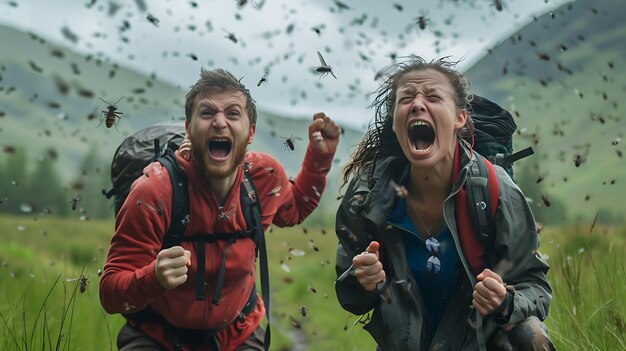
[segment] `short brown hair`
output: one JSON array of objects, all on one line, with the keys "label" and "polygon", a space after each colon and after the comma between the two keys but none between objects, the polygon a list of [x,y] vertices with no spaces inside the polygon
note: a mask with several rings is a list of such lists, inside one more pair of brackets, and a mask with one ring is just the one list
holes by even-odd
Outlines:
[{"label": "short brown hair", "polygon": [[257,112],[255,102],[252,98],[248,89],[233,75],[229,72],[223,69],[207,70],[202,68],[199,80],[192,86],[186,95],[185,109],[186,121],[191,121],[194,106],[198,96],[206,94],[219,93],[231,90],[239,91],[247,98],[246,106],[249,119],[251,125],[256,124]]}]

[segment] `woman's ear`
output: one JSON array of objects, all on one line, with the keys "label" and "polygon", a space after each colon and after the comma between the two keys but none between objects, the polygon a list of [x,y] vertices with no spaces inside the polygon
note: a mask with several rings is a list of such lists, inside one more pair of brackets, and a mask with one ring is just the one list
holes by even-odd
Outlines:
[{"label": "woman's ear", "polygon": [[454,129],[457,131],[461,130],[465,125],[467,121],[468,117],[467,110],[463,109],[457,112],[455,124],[454,125]]}]

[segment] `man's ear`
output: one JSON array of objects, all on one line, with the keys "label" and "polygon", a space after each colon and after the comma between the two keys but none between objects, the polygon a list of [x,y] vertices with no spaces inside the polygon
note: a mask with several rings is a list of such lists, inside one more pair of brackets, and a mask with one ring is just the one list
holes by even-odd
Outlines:
[{"label": "man's ear", "polygon": [[250,132],[248,142],[248,144],[251,144],[253,142],[255,133],[256,131],[256,124],[252,124],[250,127]]},{"label": "man's ear", "polygon": [[189,120],[186,119],[185,122],[185,127],[186,133],[188,136],[189,132]]}]

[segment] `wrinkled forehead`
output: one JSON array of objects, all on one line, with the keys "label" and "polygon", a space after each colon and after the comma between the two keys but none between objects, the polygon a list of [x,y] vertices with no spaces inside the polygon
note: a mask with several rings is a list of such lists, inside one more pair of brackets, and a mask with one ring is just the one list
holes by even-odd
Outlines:
[{"label": "wrinkled forehead", "polygon": [[205,90],[198,94],[195,100],[195,106],[198,107],[202,105],[219,106],[231,106],[235,105],[244,108],[247,106],[247,98],[241,91],[235,90],[218,91],[212,90]]},{"label": "wrinkled forehead", "polygon": [[452,86],[448,78],[442,73],[436,70],[430,69],[425,69],[421,70],[413,70],[402,75],[399,79],[397,83],[396,93],[408,90],[412,91],[416,90],[420,91],[433,90],[439,90],[446,93],[452,94],[453,90]]}]

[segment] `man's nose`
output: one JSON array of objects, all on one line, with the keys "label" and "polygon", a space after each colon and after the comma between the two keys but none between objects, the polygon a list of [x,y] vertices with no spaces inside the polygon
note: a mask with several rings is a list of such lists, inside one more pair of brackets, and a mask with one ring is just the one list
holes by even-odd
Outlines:
[{"label": "man's nose", "polygon": [[226,121],[226,117],[222,112],[218,112],[215,116],[214,118],[213,125],[214,128],[219,129],[225,128],[227,125]]}]

